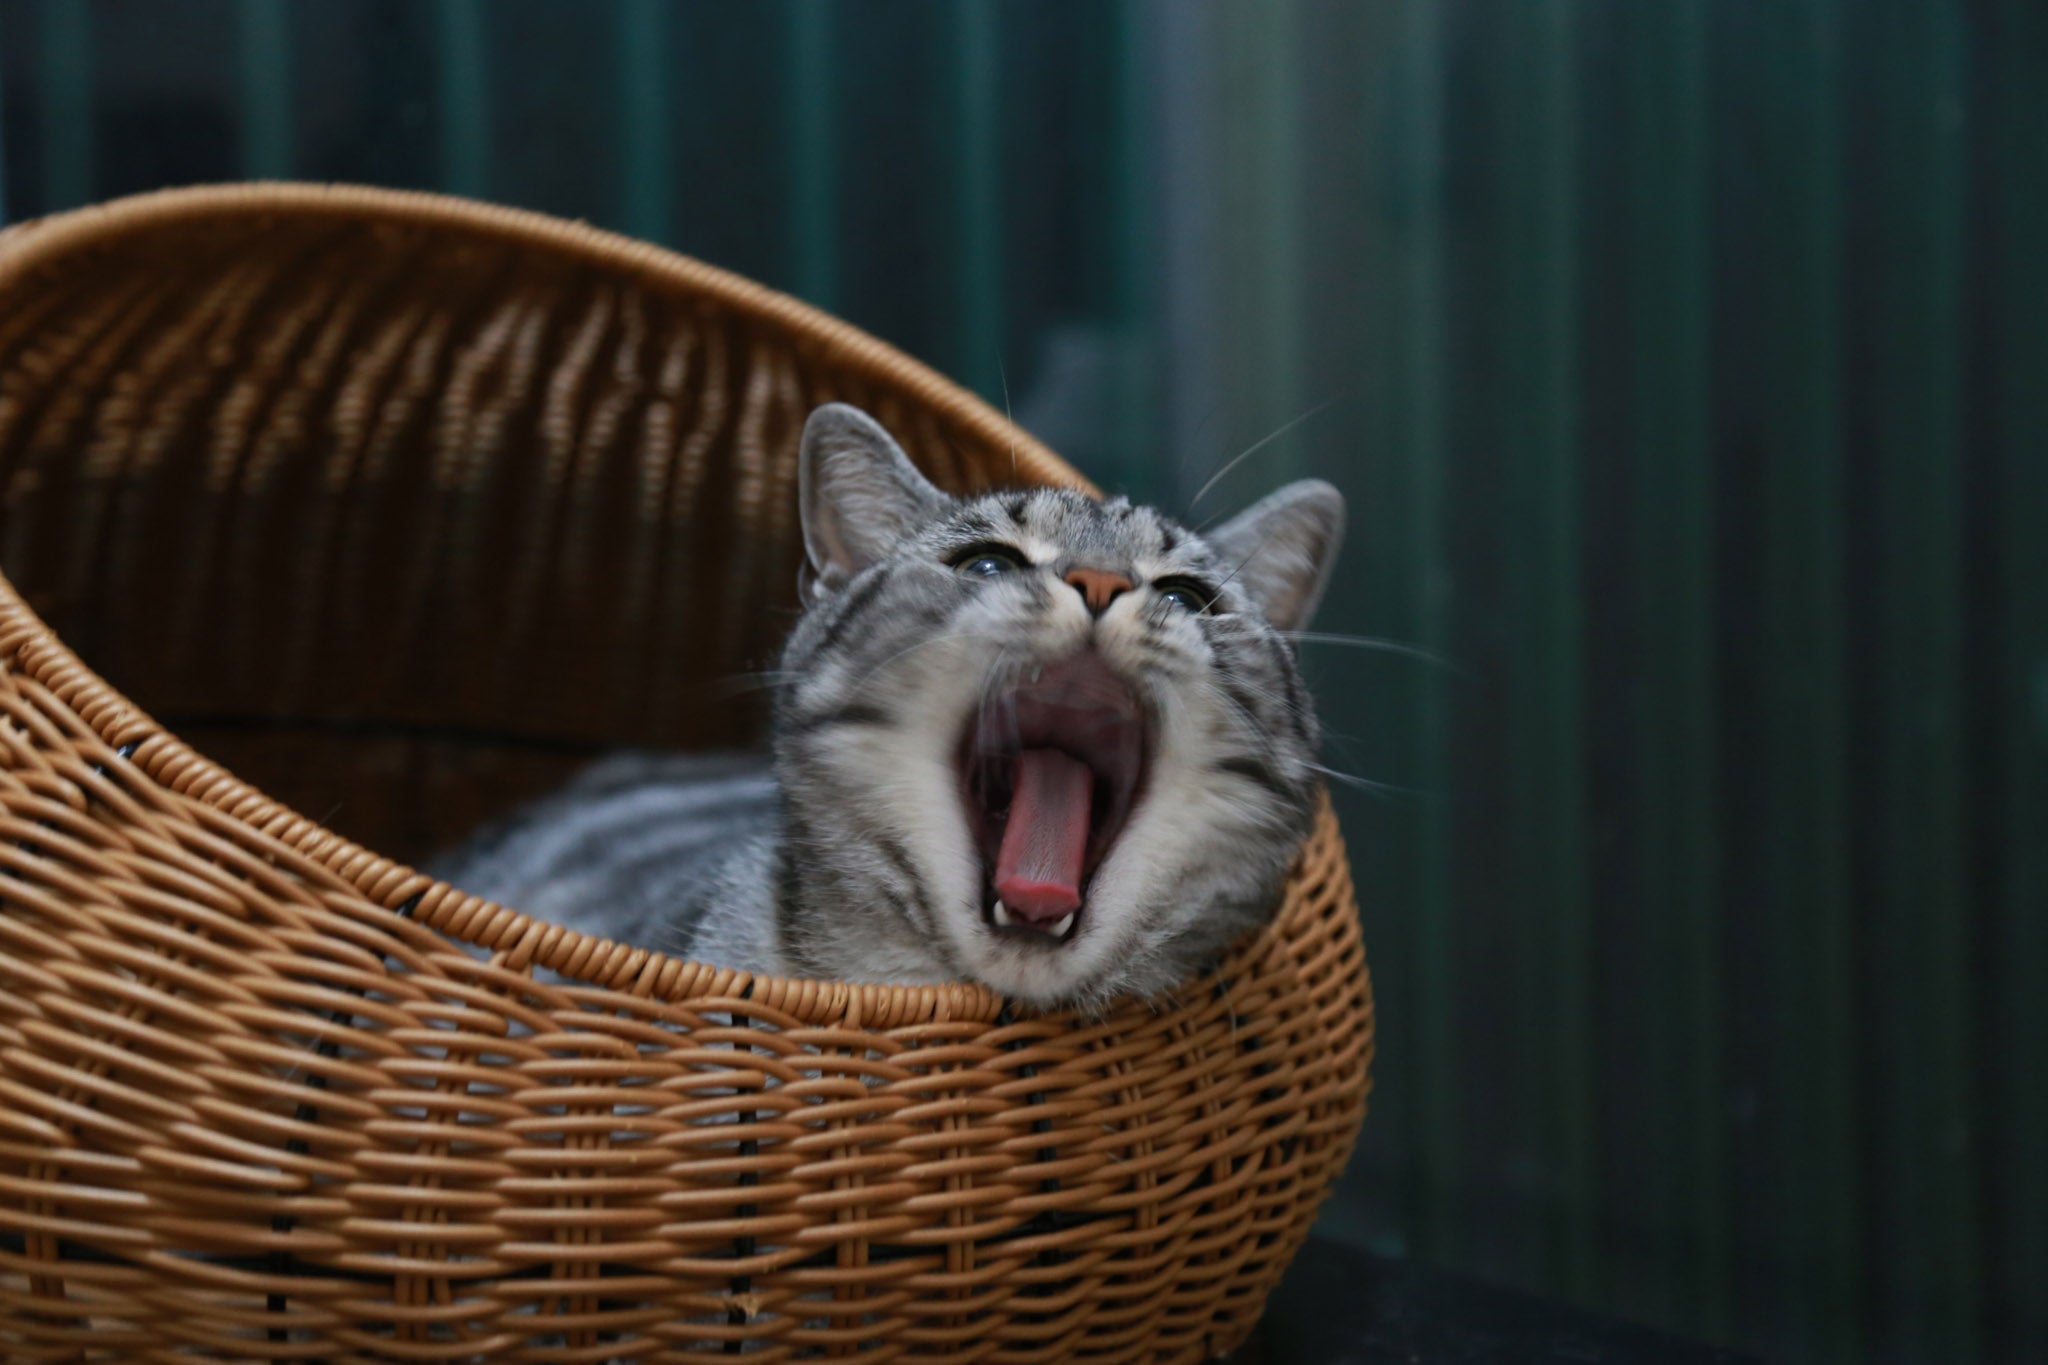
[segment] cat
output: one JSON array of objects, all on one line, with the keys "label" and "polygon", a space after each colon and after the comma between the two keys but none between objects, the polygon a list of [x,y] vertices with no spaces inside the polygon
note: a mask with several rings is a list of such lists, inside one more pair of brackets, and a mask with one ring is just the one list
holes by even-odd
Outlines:
[{"label": "cat", "polygon": [[851,405],[825,404],[809,417],[799,449],[799,516],[808,564],[804,606],[776,676],[768,755],[614,755],[429,869],[465,890],[586,932],[755,972],[903,984],[973,981],[1032,1005],[1088,1007],[1170,991],[1271,915],[1318,803],[1317,721],[1290,642],[1316,608],[1342,537],[1345,504],[1336,489],[1315,479],[1291,483],[1204,535],[1149,507],[1047,487],[952,497],[929,483],[876,420]]}]

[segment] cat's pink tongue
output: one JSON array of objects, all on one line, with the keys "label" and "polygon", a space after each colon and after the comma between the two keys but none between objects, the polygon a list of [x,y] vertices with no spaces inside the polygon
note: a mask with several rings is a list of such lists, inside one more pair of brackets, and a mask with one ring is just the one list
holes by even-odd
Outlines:
[{"label": "cat's pink tongue", "polygon": [[1010,912],[1034,923],[1056,921],[1082,905],[1081,887],[1092,805],[1093,772],[1088,766],[1054,749],[1024,749],[1018,753],[1011,805],[997,859],[995,891]]}]

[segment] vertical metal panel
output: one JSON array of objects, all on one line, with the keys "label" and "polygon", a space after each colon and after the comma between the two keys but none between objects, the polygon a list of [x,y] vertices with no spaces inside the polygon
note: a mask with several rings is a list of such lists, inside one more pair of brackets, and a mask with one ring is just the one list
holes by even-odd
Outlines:
[{"label": "vertical metal panel", "polygon": [[1626,912],[1637,918],[1643,955],[1623,993],[1636,1007],[1628,1038],[1644,1088],[1629,1105],[1640,1117],[1626,1135],[1648,1151],[1636,1164],[1651,1176],[1631,1189],[1623,1220],[1690,1249],[1652,1265],[1653,1293],[1629,1305],[1637,1314],[1719,1333],[1727,1330],[1726,1108],[1723,1060],[1717,754],[1721,742],[1716,681],[1715,480],[1709,443],[1708,146],[1704,0],[1671,0],[1655,6],[1622,5],[1619,33],[1626,56],[1621,130],[1623,258],[1611,264],[1626,294],[1623,372],[1599,382],[1622,384],[1625,453],[1634,495],[1629,536],[1639,657],[1632,735],[1637,798],[1624,857],[1632,859]]},{"label": "vertical metal panel", "polygon": [[238,8],[241,156],[243,174],[250,179],[287,179],[293,171],[295,134],[292,100],[292,55],[290,10],[284,0],[241,0]]},{"label": "vertical metal panel", "polygon": [[1985,254],[1980,261],[1988,325],[1986,452],[1994,611],[1989,622],[1988,802],[1979,841],[1988,868],[1984,956],[1991,993],[1983,1043],[1981,1121],[1988,1129],[1983,1165],[1993,1234],[1988,1244],[1994,1274],[1989,1358],[2012,1361],[2048,1360],[2048,1096],[2041,1063],[2048,1054],[2048,726],[2048,434],[2048,205],[2048,10],[2032,0],[2004,0],[1980,38],[1985,92],[1982,161]]},{"label": "vertical metal panel", "polygon": [[1846,545],[1841,365],[1843,179],[1839,0],[1803,0],[1797,5],[1716,6],[1715,71],[1724,135],[1716,140],[1716,192],[1723,200],[1716,265],[1725,283],[1726,344],[1717,347],[1717,421],[1727,462],[1753,479],[1750,538],[1731,540],[1733,565],[1754,578],[1744,602],[1752,616],[1733,637],[1750,643],[1736,679],[1748,741],[1728,749],[1730,830],[1741,827],[1739,917],[1746,993],[1723,1027],[1745,1041],[1744,1198],[1737,1204],[1751,1251],[1736,1311],[1751,1331],[1798,1358],[1857,1359],[1855,1315],[1860,1231],[1858,1066],[1851,987],[1856,940],[1849,886],[1847,779]]},{"label": "vertical metal panel", "polygon": [[[1388,393],[1394,458],[1406,476],[1394,560],[1406,566],[1405,602],[1393,630],[1436,660],[1449,655],[1452,569],[1445,537],[1448,451],[1445,436],[1447,308],[1444,253],[1447,228],[1444,114],[1446,60],[1442,7],[1434,0],[1402,0],[1396,15],[1387,153],[1394,159],[1389,327],[1394,337],[1395,375]],[[1417,1168],[1409,1204],[1414,1246],[1427,1258],[1454,1260],[1461,1241],[1456,1213],[1461,1152],[1457,1097],[1455,936],[1447,873],[1450,861],[1447,677],[1440,668],[1409,669],[1407,693],[1399,703],[1409,741],[1402,765],[1419,789],[1418,836],[1400,852],[1406,865],[1397,883],[1407,894],[1397,913],[1411,921],[1414,1017],[1395,1026],[1394,1037],[1409,1034],[1412,1150]]]},{"label": "vertical metal panel", "polygon": [[1152,166],[1156,139],[1150,118],[1158,84],[1146,49],[1145,0],[1116,0],[1113,17],[1113,76],[1117,87],[1112,109],[1110,187],[1112,216],[1105,230],[1110,234],[1112,265],[1109,310],[1119,342],[1116,401],[1107,445],[1113,464],[1103,475],[1115,486],[1128,488],[1134,498],[1157,500],[1171,482],[1171,471],[1161,446],[1154,407],[1154,334],[1159,305],[1155,295],[1155,249],[1160,236],[1150,211],[1159,190]]},{"label": "vertical metal panel", "polygon": [[837,8],[817,0],[787,0],[790,126],[791,223],[795,292],[820,307],[832,308],[839,291],[835,214],[838,185],[833,120],[837,86],[833,37]]},{"label": "vertical metal panel", "polygon": [[437,11],[440,71],[439,104],[442,188],[451,194],[485,196],[489,180],[490,140],[490,95],[485,34],[485,12],[482,0],[440,0]]},{"label": "vertical metal panel", "polygon": [[[1218,131],[1225,171],[1220,204],[1226,258],[1231,263],[1220,284],[1234,381],[1219,399],[1224,403],[1227,459],[1301,414],[1301,348],[1306,340],[1299,295],[1302,274],[1298,230],[1300,133],[1294,110],[1298,91],[1296,0],[1238,1],[1219,7],[1217,35],[1223,105],[1231,113]],[[1260,452],[1269,484],[1298,472],[1295,445],[1277,441]]]},{"label": "vertical metal panel", "polygon": [[670,6],[662,0],[620,0],[616,9],[617,61],[620,77],[621,192],[618,213],[622,231],[665,244],[676,240],[676,167],[671,65],[675,58]]},{"label": "vertical metal panel", "polygon": [[1003,342],[1001,188],[1001,75],[998,15],[994,0],[956,0],[949,13],[952,21],[954,180],[959,198],[955,289],[959,303],[953,375],[990,401],[1004,402],[1007,376],[1000,360]]},{"label": "vertical metal panel", "polygon": [[1521,939],[1511,1003],[1523,1053],[1513,1064],[1513,1112],[1539,1155],[1538,1200],[1544,1222],[1543,1279],[1559,1291],[1590,1298],[1597,1282],[1593,1213],[1597,1197],[1592,1050],[1592,938],[1585,878],[1585,795],[1581,648],[1585,602],[1580,580],[1577,371],[1575,2],[1489,11],[1490,81],[1495,84],[1493,248],[1501,291],[1487,323],[1498,339],[1500,422],[1511,500],[1499,532],[1508,558],[1508,747],[1503,778],[1509,808],[1506,844]]},{"label": "vertical metal panel", "polygon": [[42,213],[80,206],[92,200],[95,181],[96,134],[91,11],[83,0],[42,0],[40,7],[40,121],[42,168]]},{"label": "vertical metal panel", "polygon": [[1173,0],[1150,0],[1146,8],[1147,34],[1159,53],[1155,155],[1159,169],[1160,275],[1176,285],[1160,291],[1156,317],[1162,340],[1161,372],[1163,435],[1173,466],[1176,510],[1185,510],[1185,500],[1213,474],[1221,445],[1214,433],[1220,411],[1221,376],[1228,367],[1218,290],[1193,287],[1220,253],[1221,225],[1213,206],[1222,200],[1218,126],[1229,114],[1221,107],[1219,63],[1214,58],[1219,7],[1186,5]]},{"label": "vertical metal panel", "polygon": [[[1867,743],[1858,790],[1861,880],[1869,900],[1865,1030],[1874,1105],[1883,1118],[1870,1126],[1873,1275],[1869,1296],[1875,1357],[1902,1361],[1977,1357],[1978,1252],[1970,1124],[1972,1099],[1970,915],[1963,857],[1961,362],[1961,255],[1965,113],[1961,14],[1953,7],[1889,0],[1855,10],[1852,103],[1859,135],[1854,167],[1864,209],[1855,260],[1860,306],[1848,318],[1859,396],[1856,435],[1870,462],[1856,477],[1869,490],[1860,559],[1870,600],[1863,628],[1869,693],[1858,722]],[[1915,1008],[1899,1008],[1901,992],[1911,992]]]},{"label": "vertical metal panel", "polygon": [[[1346,526],[1335,575],[1298,650],[1305,678],[1316,696],[1372,695],[1379,704],[1339,716],[1327,710],[1322,761],[1331,769],[1406,788],[1410,716],[1404,709],[1415,660],[1389,650],[1341,645],[1330,636],[1413,638],[1405,622],[1413,598],[1405,540],[1409,478],[1392,397],[1407,356],[1394,294],[1406,261],[1388,153],[1401,136],[1394,92],[1399,16],[1392,5],[1369,7],[1328,0],[1307,0],[1300,13],[1302,180],[1306,188],[1301,207],[1304,324],[1312,329],[1302,387],[1328,405],[1298,427],[1310,472],[1334,482],[1347,500]],[[1416,1036],[1406,1028],[1375,1035],[1373,1118],[1324,1221],[1325,1234],[1397,1256],[1413,1250],[1410,1172],[1415,1169]],[[1412,895],[1406,882],[1420,801],[1333,784],[1332,796],[1345,829],[1365,933],[1372,941],[1376,1006],[1382,1018],[1413,1020]],[[1246,499],[1271,491],[1262,480],[1241,485]]]}]

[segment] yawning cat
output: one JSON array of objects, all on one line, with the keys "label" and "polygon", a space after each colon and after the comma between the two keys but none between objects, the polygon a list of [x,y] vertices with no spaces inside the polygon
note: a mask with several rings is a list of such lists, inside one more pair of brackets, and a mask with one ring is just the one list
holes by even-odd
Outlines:
[{"label": "yawning cat", "polygon": [[463,889],[592,933],[758,972],[912,984],[968,979],[1031,1003],[1090,1005],[1171,988],[1271,914],[1315,807],[1317,725],[1288,637],[1306,624],[1329,573],[1344,522],[1341,495],[1317,480],[1292,483],[1204,536],[1147,507],[1048,488],[953,498],[929,483],[872,417],[836,403],[812,414],[800,448],[800,514],[810,570],[807,600],[777,674],[770,757],[620,754],[516,815],[434,869]]}]

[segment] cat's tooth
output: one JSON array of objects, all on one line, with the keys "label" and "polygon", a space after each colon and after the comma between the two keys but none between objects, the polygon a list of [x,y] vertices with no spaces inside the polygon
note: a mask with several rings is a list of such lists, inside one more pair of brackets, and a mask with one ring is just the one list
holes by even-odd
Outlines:
[{"label": "cat's tooth", "polygon": [[993,905],[992,918],[997,927],[1008,927],[1012,922],[1011,916],[1003,902],[996,900]]},{"label": "cat's tooth", "polygon": [[1072,926],[1075,919],[1075,914],[1070,912],[1052,926],[1051,931],[1054,937],[1063,937]]}]

